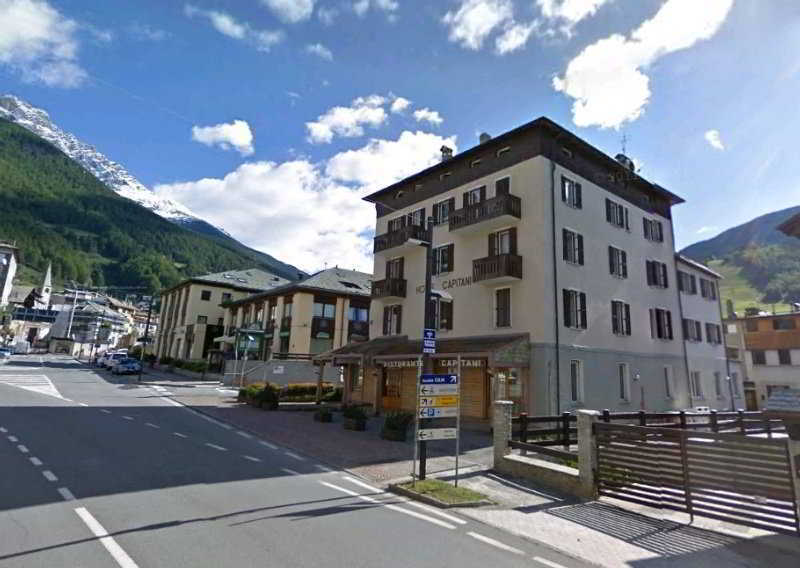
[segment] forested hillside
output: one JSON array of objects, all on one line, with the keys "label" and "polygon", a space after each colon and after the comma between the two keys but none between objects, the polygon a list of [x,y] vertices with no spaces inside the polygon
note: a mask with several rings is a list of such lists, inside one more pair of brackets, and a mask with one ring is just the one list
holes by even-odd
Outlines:
[{"label": "forested hillside", "polygon": [[222,239],[196,233],[169,222],[135,203],[117,195],[76,163],[47,142],[17,125],[0,118],[0,240],[14,241],[22,251],[24,264],[40,272],[52,261],[55,278],[60,281],[74,280],[85,285],[147,286],[153,291],[173,284],[183,277],[196,274],[257,266],[289,278],[296,278],[296,270],[277,261],[273,265],[262,260],[272,258],[237,244],[225,244]]}]

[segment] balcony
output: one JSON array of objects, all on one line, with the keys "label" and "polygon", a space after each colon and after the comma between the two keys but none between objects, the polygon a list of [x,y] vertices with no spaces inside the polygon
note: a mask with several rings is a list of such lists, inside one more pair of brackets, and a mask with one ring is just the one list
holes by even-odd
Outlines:
[{"label": "balcony", "polygon": [[521,218],[521,201],[518,196],[507,194],[497,196],[479,203],[464,207],[450,214],[449,227],[450,231],[460,230],[464,233],[474,231],[491,231],[508,225],[515,222]]},{"label": "balcony", "polygon": [[333,338],[334,332],[334,318],[316,317],[312,317],[312,338]]},{"label": "balcony", "polygon": [[473,260],[473,282],[481,282],[485,284],[495,284],[520,280],[522,277],[522,257],[514,254],[502,254]]},{"label": "balcony", "polygon": [[428,233],[424,227],[416,225],[410,225],[400,229],[376,236],[374,239],[374,253],[378,253],[390,249],[403,250],[410,247],[419,246],[414,243],[408,243],[409,239],[418,239],[424,241],[428,239]]},{"label": "balcony", "polygon": [[407,280],[399,278],[385,278],[387,279],[372,282],[372,290],[371,295],[373,299],[401,299],[406,297]]}]

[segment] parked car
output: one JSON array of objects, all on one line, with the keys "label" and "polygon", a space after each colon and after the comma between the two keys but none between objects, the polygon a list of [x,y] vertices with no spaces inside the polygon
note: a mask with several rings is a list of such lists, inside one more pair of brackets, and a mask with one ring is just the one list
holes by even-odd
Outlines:
[{"label": "parked car", "polygon": [[126,357],[116,361],[112,368],[112,374],[121,375],[119,374],[139,373],[141,370],[141,364],[139,360],[130,357]]},{"label": "parked car", "polygon": [[123,359],[127,358],[127,354],[114,352],[106,355],[102,360],[101,367],[108,369],[112,369],[116,362]]},{"label": "parked car", "polygon": [[8,362],[9,361],[11,357],[11,353],[8,351],[4,350],[0,350],[0,364],[4,364]]}]

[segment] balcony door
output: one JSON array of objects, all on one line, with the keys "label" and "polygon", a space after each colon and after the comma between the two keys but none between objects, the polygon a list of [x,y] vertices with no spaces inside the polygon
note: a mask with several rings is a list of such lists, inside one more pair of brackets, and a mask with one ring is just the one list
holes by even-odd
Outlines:
[{"label": "balcony door", "polygon": [[402,256],[401,258],[391,259],[386,262],[386,279],[404,279],[404,259]]},{"label": "balcony door", "polygon": [[382,391],[382,408],[385,410],[393,410],[401,408],[401,391],[403,374],[401,368],[384,368],[383,372]]},{"label": "balcony door", "polygon": [[488,237],[488,256],[494,256],[509,254],[517,254],[517,239],[516,228],[510,228],[491,233]]}]

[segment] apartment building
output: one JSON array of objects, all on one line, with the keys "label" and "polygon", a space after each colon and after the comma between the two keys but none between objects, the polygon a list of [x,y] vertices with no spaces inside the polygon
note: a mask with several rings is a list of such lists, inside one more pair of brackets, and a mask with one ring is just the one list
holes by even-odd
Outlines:
[{"label": "apartment building", "polygon": [[[302,280],[276,287],[267,291],[224,303],[224,334],[214,340],[229,356],[225,371],[247,373],[247,368],[259,368],[259,377],[278,383],[317,380],[317,371],[310,360],[315,355],[338,348],[355,341],[367,341],[369,337],[369,312],[372,274],[335,267],[321,271]],[[325,379],[339,379],[339,370],[329,367],[324,373]],[[246,358],[250,364],[241,362]]]},{"label": "apartment building", "polygon": [[286,284],[288,280],[259,269],[248,269],[210,274],[187,279],[172,287],[161,292],[161,306],[159,316],[160,325],[156,334],[156,352],[159,357],[169,357],[188,360],[204,359],[212,346],[213,339],[223,334],[225,311],[221,304],[245,298],[253,294]]},{"label": "apartment building", "polygon": [[425,248],[419,244],[431,239],[433,248],[433,305],[439,337],[434,369],[443,372],[462,372],[462,414],[487,419],[493,398],[514,400],[515,409],[545,415],[583,407],[654,411],[690,406],[688,353],[682,335],[682,317],[711,322],[709,317],[682,310],[677,284],[671,208],[683,199],[638,175],[627,156],[611,157],[544,117],[495,138],[482,135],[480,144],[454,157],[443,147],[442,162],[364,198],[376,206],[370,343],[339,348],[323,359],[347,368],[346,396],[384,408],[413,408],[424,315]]}]

